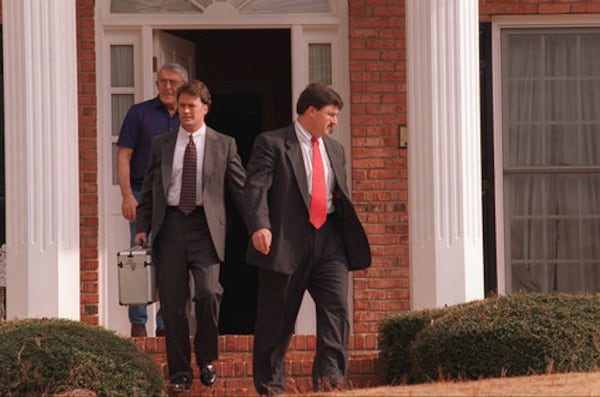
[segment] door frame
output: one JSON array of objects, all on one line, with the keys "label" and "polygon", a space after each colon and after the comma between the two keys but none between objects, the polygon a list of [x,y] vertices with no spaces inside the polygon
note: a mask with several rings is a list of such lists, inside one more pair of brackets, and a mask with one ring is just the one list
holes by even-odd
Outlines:
[{"label": "door frame", "polygon": [[[110,218],[118,217],[122,220],[120,212],[120,194],[118,184],[113,184],[113,159],[112,148],[116,138],[111,135],[110,78],[110,45],[123,41],[134,45],[135,69],[135,103],[155,96],[153,65],[154,48],[153,33],[158,30],[273,29],[290,29],[291,34],[292,88],[292,115],[295,115],[295,104],[301,92],[308,83],[308,45],[315,43],[330,43],[332,50],[333,85],[343,98],[347,98],[346,105],[341,113],[334,138],[343,144],[347,158],[347,173],[351,183],[351,159],[349,54],[348,31],[348,6],[346,1],[331,1],[333,12],[323,14],[240,14],[231,7],[218,6],[204,14],[192,15],[164,14],[160,15],[136,14],[109,15],[109,0],[96,2],[96,29],[97,55],[96,60],[98,103],[98,142],[99,248],[99,323],[124,335],[129,333],[126,310],[108,302],[114,302],[115,284],[116,251],[124,248],[117,246],[118,242],[129,241],[127,225],[124,220],[119,230],[115,230]],[[313,303],[309,297],[305,297],[305,303],[298,317],[296,332],[314,334],[316,329]],[[352,288],[349,288],[349,308],[353,311]],[[154,320],[153,311],[149,310],[148,323],[151,327]]]}]

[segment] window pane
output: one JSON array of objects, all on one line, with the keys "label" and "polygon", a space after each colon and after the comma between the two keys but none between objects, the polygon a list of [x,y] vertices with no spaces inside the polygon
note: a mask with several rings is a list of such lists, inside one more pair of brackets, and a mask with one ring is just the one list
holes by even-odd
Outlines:
[{"label": "window pane", "polygon": [[[581,29],[527,30],[507,29],[502,32],[502,69],[504,185],[505,245],[507,292],[525,291],[600,292],[600,173],[594,172],[594,167],[600,166],[600,58],[600,35],[598,29]],[[567,168],[573,166],[587,167],[578,174]],[[534,172],[528,172],[528,167],[536,167]]]},{"label": "window pane", "polygon": [[547,121],[554,121],[560,123],[566,123],[577,120],[580,116],[579,110],[579,102],[581,93],[579,92],[580,82],[569,79],[547,79],[544,95],[546,107],[544,111],[544,115]]},{"label": "window pane", "polygon": [[[167,13],[171,12],[174,13],[182,12],[199,11],[200,9],[194,5],[191,1],[187,0],[111,0],[111,13]],[[195,0],[195,2],[202,4],[211,3],[213,0]]]},{"label": "window pane", "polygon": [[111,104],[112,126],[112,135],[118,137],[121,126],[123,120],[128,109],[133,105],[134,101],[134,94],[112,94],[111,97]]},{"label": "window pane", "polygon": [[581,38],[581,52],[587,55],[580,59],[581,65],[581,72],[583,76],[600,78],[600,45],[598,44],[600,41],[600,34],[587,34]]},{"label": "window pane", "polygon": [[243,2],[239,0],[234,0],[229,3],[247,3],[239,10],[242,12],[266,12],[289,13],[310,13],[329,12],[330,10],[329,0],[253,0]]},{"label": "window pane", "polygon": [[134,70],[133,53],[133,45],[111,45],[111,87],[133,87],[134,83],[134,75],[133,68]]},{"label": "window pane", "polygon": [[583,165],[596,165],[600,164],[600,125],[599,121],[594,123],[586,124],[581,125],[581,147],[582,145],[580,164]]},{"label": "window pane", "polygon": [[506,140],[506,146],[504,162],[506,166],[514,167],[519,166],[538,166],[544,164],[544,138],[542,126],[538,124],[525,124],[515,123],[508,128],[508,136]]},{"label": "window pane", "polygon": [[509,233],[506,245],[508,292],[527,291],[596,292],[600,291],[600,219],[600,174],[530,174],[528,175],[508,175],[505,179],[506,200],[505,213]]},{"label": "window pane", "polygon": [[332,85],[332,75],[331,52],[331,44],[309,44],[309,82],[318,82],[329,85]]},{"label": "window pane", "polygon": [[565,77],[574,76],[578,73],[577,68],[577,54],[578,50],[577,41],[577,36],[573,35],[549,35],[544,39],[545,47],[545,67],[547,76]]},{"label": "window pane", "polygon": [[[582,90],[581,94],[583,99],[581,104],[582,118],[584,120],[592,123],[597,126],[600,125],[600,113],[597,106],[600,101],[600,76],[593,78],[587,78],[582,81],[581,90]],[[600,62],[597,67],[600,69]]]},{"label": "window pane", "polygon": [[[138,14],[147,13],[181,13],[188,12],[203,13],[206,8],[210,7],[213,3],[223,2],[223,0],[111,0],[111,13],[134,13]],[[224,2],[235,8],[241,13],[323,13],[331,11],[331,0],[225,0]]]}]

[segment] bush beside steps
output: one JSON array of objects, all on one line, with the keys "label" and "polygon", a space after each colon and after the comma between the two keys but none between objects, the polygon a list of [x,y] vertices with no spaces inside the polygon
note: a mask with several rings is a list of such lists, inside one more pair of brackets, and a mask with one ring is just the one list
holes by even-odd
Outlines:
[{"label": "bush beside steps", "polygon": [[581,372],[599,371],[600,367],[600,295],[538,294],[514,294],[437,309],[408,312],[381,321],[379,325],[379,343],[385,384],[399,384],[458,379],[470,379],[550,373]]},{"label": "bush beside steps", "polygon": [[29,319],[23,320],[0,322],[0,396],[17,396],[29,395],[34,396],[72,395],[111,396],[147,396],[164,395],[164,381],[157,367],[148,355],[140,351],[133,342],[103,328],[69,320],[59,319]]}]

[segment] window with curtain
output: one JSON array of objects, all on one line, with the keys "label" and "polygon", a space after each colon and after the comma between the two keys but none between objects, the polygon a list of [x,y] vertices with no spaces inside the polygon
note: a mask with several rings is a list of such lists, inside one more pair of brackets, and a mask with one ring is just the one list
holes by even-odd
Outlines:
[{"label": "window with curtain", "polygon": [[116,168],[117,152],[117,146],[116,144],[120,130],[121,124],[128,110],[134,103],[134,49],[133,45],[110,45],[111,88],[111,120],[113,168],[112,172],[113,178],[113,184],[118,184]]},{"label": "window with curtain", "polygon": [[332,85],[332,71],[331,48],[331,44],[328,43],[324,44],[309,43],[309,82],[317,82],[329,85]]},{"label": "window with curtain", "polygon": [[507,29],[502,32],[502,86],[503,150],[506,281],[508,293],[521,291],[587,293],[600,292],[600,30],[566,29],[542,30]]}]

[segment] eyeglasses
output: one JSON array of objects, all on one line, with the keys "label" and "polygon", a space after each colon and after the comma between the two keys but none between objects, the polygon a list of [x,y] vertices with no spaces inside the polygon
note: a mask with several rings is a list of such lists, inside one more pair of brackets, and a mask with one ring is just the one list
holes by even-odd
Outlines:
[{"label": "eyeglasses", "polygon": [[183,83],[181,80],[163,79],[158,79],[158,83],[163,86],[172,85],[170,86],[177,87]]},{"label": "eyeglasses", "polygon": [[340,112],[327,111],[323,109],[318,111],[324,114],[330,118],[330,119],[334,119],[338,117],[339,113]]}]

